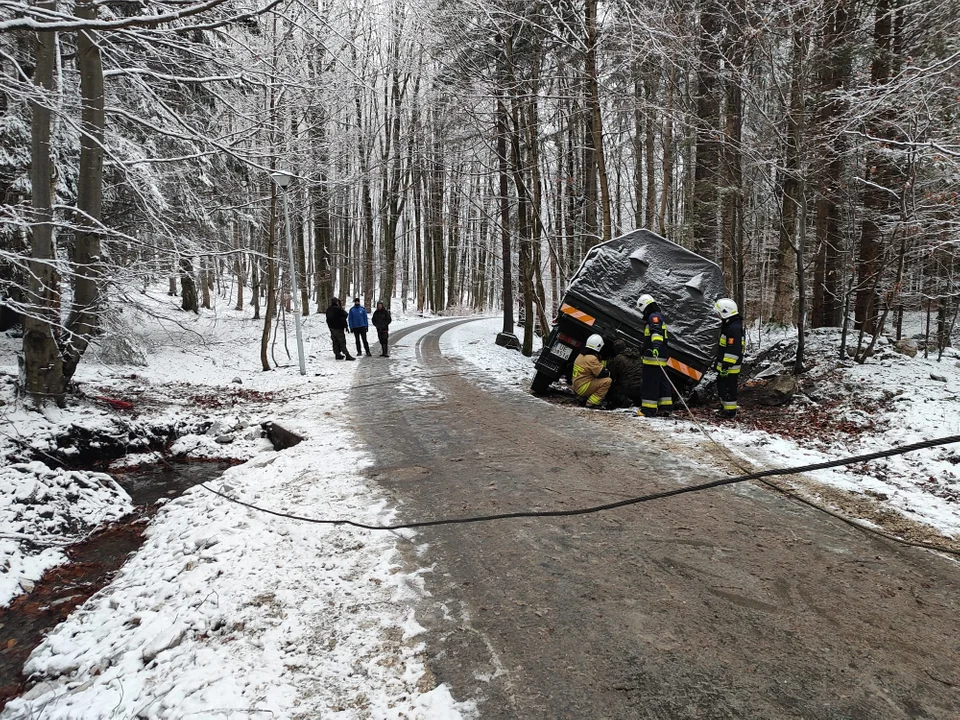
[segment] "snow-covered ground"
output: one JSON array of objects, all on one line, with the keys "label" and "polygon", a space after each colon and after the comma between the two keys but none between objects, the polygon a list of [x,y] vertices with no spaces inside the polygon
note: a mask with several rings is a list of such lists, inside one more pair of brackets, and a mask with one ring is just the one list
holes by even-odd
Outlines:
[{"label": "snow-covered ground", "polygon": [[[417,542],[415,533],[399,535],[301,523],[258,513],[228,502],[198,487],[164,506],[147,530],[147,541],[110,584],[59,626],[32,655],[26,669],[44,680],[5,709],[2,718],[210,717],[371,718],[453,718],[475,716],[474,705],[455,702],[446,686],[437,685],[424,664],[421,632],[411,610],[424,593],[421,573],[402,569],[395,542]],[[115,431],[118,413],[141,428],[176,427],[181,435],[174,448],[192,457],[230,457],[242,461],[213,485],[234,498],[283,512],[312,517],[347,517],[373,523],[390,521],[392,508],[362,473],[371,460],[341,419],[355,369],[363,362],[398,362],[364,358],[356,363],[334,361],[322,315],[304,319],[309,373],[299,376],[291,327],[289,345],[295,358],[287,362],[281,337],[274,354],[286,364],[270,373],[259,370],[260,323],[249,321],[249,311],[205,311],[198,317],[173,311],[177,298],[150,297],[150,314],[129,311],[125,323],[148,358],[146,366],[110,365],[91,356],[82,363],[77,379],[88,400],[61,410],[29,411],[12,396],[18,339],[0,338],[1,446],[5,455],[54,449],[56,437],[71,425]],[[960,416],[955,409],[960,373],[955,352],[942,362],[904,357],[885,348],[866,365],[820,363],[818,393],[785,414],[822,406],[848,415],[863,431],[793,442],[751,425],[749,405],[736,425],[708,426],[711,435],[749,464],[789,466],[960,432]],[[5,603],[64,557],[58,548],[44,545],[52,536],[73,538],[128,511],[130,499],[105,476],[79,471],[48,472],[42,464],[21,463],[0,472],[0,551],[4,552],[0,601]],[[960,449],[953,445],[851,469],[814,473],[814,481],[872,497],[951,536],[960,533],[960,503],[956,502]],[[442,350],[474,365],[476,381],[500,392],[527,392],[534,370],[530,359],[492,344],[502,320],[491,318],[463,324],[443,335]],[[699,425],[683,418],[650,420],[619,412],[612,416],[626,432],[642,433],[651,425],[691,451],[705,442]],[[308,438],[292,449],[276,454],[257,430],[260,422],[282,415],[287,426]],[[832,392],[864,398],[867,408],[829,402]],[[109,399],[132,401],[133,410],[115,410]],[[395,308],[393,331],[418,320],[399,317]],[[605,415],[570,407],[600,420]],[[816,335],[807,351],[817,356]]]},{"label": "snow-covered ground", "polygon": [[[453,718],[471,714],[472,705],[455,703],[445,685],[437,685],[423,664],[421,638],[412,610],[423,591],[419,574],[401,571],[396,535],[298,523],[244,509],[198,487],[164,506],[149,526],[146,542],[108,585],[50,634],[31,657],[25,670],[45,678],[22,698],[7,704],[3,718],[83,718],[148,717]],[[346,394],[358,363],[334,361],[323,316],[313,314],[304,320],[309,373],[299,376],[291,330],[292,361],[286,361],[281,337],[275,354],[286,365],[269,373],[260,371],[259,340],[262,324],[249,321],[249,312],[206,311],[197,317],[172,310],[178,299],[160,295],[150,300],[150,315],[175,318],[162,324],[132,310],[126,321],[150,360],[146,367],[110,366],[90,358],[82,364],[77,379],[88,397],[131,400],[142,427],[211,425],[202,432],[187,432],[173,448],[194,457],[224,456],[247,461],[230,469],[214,486],[234,498],[313,518],[337,516],[383,523],[392,517],[384,499],[361,475],[369,461],[342,419]],[[52,473],[39,463],[7,467],[0,476],[0,518],[4,545],[3,602],[31,586],[45,568],[64,560],[57,548],[37,550],[57,527],[84,513],[76,532],[129,511],[129,498],[104,475],[79,471]],[[104,400],[39,412],[22,407],[7,382],[3,394],[3,451],[8,455],[26,442],[42,452],[71,424],[114,431],[117,411]],[[258,424],[282,414],[285,426],[308,439],[279,454],[259,434]],[[16,371],[16,338],[3,338],[2,359],[9,380]],[[68,505],[78,486],[86,486],[85,505]],[[32,522],[37,513],[53,513],[46,524]],[[215,441],[226,433],[234,438],[228,445]]]}]

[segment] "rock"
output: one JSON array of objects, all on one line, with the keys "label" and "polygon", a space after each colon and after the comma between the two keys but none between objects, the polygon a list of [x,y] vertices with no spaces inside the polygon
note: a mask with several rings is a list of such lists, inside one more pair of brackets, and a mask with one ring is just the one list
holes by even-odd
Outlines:
[{"label": "rock", "polygon": [[287,449],[296,445],[303,441],[303,437],[271,421],[261,424],[267,436],[271,441],[275,450],[280,450]]},{"label": "rock", "polygon": [[[32,687],[20,696],[23,701],[30,701],[42,697],[48,693],[53,694],[63,689],[55,681],[42,681]],[[67,672],[72,672],[78,669],[79,665],[71,662]],[[58,670],[63,666],[58,666]]]},{"label": "rock", "polygon": [[[856,346],[846,346],[846,354],[851,357],[856,357],[858,353]],[[866,357],[871,357],[875,354],[875,350],[871,350],[867,351],[864,347],[865,352],[861,353]]]},{"label": "rock", "polygon": [[764,379],[776,376],[784,372],[785,368],[782,363],[774,361],[769,364],[769,366],[764,368],[753,377],[756,380]]},{"label": "rock", "polygon": [[782,406],[790,403],[797,390],[797,382],[795,376],[791,375],[781,375],[774,378],[764,386],[759,388],[757,399],[760,404],[768,406]]},{"label": "rock", "polygon": [[243,436],[243,439],[251,441],[259,439],[263,436],[263,432],[259,426],[249,428]]},{"label": "rock", "polygon": [[495,342],[499,346],[514,350],[520,350],[521,346],[520,342],[516,335],[509,333],[499,332]]},{"label": "rock", "polygon": [[947,378],[945,376],[937,374],[931,373],[929,378],[935,381],[946,383],[947,382]]},{"label": "rock", "polygon": [[220,444],[229,444],[234,442],[235,437],[231,434],[224,434],[216,437],[215,441]]},{"label": "rock", "polygon": [[237,384],[242,384],[243,381],[242,380],[240,377],[236,377],[232,379],[231,382]]},{"label": "rock", "polygon": [[912,358],[917,355],[919,348],[917,341],[912,338],[902,338],[894,344],[894,349],[898,352]]},{"label": "rock", "polygon": [[195,550],[199,551],[213,546],[219,543],[219,540],[216,536],[212,535],[204,535],[194,539],[193,543]]},{"label": "rock", "polygon": [[205,434],[209,436],[221,436],[229,429],[227,423],[217,420],[210,425]]},{"label": "rock", "polygon": [[142,659],[145,664],[149,664],[163,651],[176,647],[181,644],[186,634],[187,630],[186,626],[181,625],[175,627],[160,635],[148,644],[143,650],[141,654]]}]

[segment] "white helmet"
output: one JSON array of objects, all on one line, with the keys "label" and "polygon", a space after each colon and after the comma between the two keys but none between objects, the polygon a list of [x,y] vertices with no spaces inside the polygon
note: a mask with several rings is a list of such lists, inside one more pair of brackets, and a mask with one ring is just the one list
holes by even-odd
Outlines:
[{"label": "white helmet", "polygon": [[720,317],[725,319],[738,314],[738,307],[735,301],[729,298],[720,298],[715,302],[714,307],[715,311],[720,315]]},{"label": "white helmet", "polygon": [[649,305],[655,302],[654,298],[648,294],[642,294],[638,299],[636,303],[636,307],[640,312],[644,312]]},{"label": "white helmet", "polygon": [[604,341],[601,335],[597,334],[591,334],[585,343],[586,347],[598,352],[601,350],[604,344]]}]

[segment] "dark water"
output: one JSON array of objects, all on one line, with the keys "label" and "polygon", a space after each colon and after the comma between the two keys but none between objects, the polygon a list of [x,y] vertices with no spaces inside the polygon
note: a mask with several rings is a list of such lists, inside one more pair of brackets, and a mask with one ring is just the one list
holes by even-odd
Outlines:
[{"label": "dark water", "polygon": [[152,505],[163,499],[171,499],[177,497],[189,488],[202,482],[206,483],[219,477],[233,463],[218,462],[174,462],[134,470],[111,473],[114,478],[131,497],[134,504],[138,506],[147,506]]},{"label": "dark water", "polygon": [[130,554],[141,546],[143,533],[159,506],[158,501],[177,497],[193,485],[215,479],[229,467],[229,462],[176,462],[113,474],[118,483],[130,494],[137,509],[133,514],[103,529],[87,539],[68,548],[66,552],[70,560],[64,565],[49,570],[30,592],[17,597],[8,607],[0,609],[0,710],[11,700],[19,695],[31,685],[22,674],[22,668],[32,650],[42,641],[43,637],[87,599],[110,582]]}]

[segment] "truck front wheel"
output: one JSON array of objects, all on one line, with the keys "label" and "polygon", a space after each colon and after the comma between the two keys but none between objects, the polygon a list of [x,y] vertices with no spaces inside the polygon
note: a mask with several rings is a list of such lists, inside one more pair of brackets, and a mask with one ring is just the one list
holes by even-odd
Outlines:
[{"label": "truck front wheel", "polygon": [[539,395],[545,393],[554,380],[552,377],[541,371],[537,371],[531,385],[531,391],[535,394]]}]

